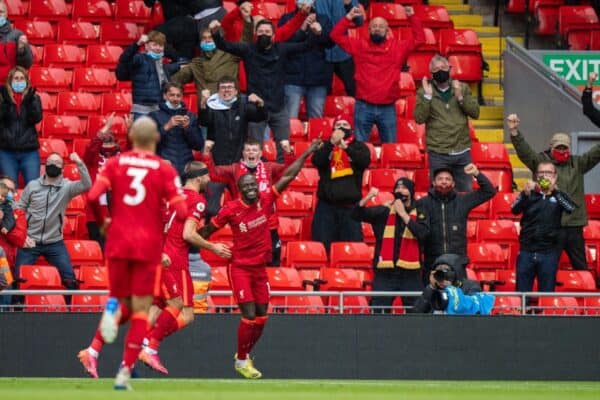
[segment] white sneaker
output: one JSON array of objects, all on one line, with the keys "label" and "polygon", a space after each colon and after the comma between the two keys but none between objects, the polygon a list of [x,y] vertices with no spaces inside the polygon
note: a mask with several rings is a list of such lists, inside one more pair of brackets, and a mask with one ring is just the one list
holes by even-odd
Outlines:
[{"label": "white sneaker", "polygon": [[131,372],[129,368],[124,366],[121,366],[116,376],[115,380],[114,389],[117,390],[133,390],[129,382],[131,376]]},{"label": "white sneaker", "polygon": [[109,298],[106,304],[105,309],[102,315],[100,323],[100,332],[102,337],[106,343],[113,343],[118,335],[118,330],[120,315],[118,299],[114,298]]}]

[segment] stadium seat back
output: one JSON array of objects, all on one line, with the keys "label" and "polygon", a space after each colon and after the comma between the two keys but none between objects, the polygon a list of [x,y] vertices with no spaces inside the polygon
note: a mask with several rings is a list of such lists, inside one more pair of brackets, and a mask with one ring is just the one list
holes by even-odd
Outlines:
[{"label": "stadium seat back", "polygon": [[211,289],[216,291],[221,290],[230,290],[230,284],[227,269],[227,267],[211,267]]},{"label": "stadium seat back", "polygon": [[308,125],[308,141],[312,141],[313,139],[320,138],[324,141],[328,140],[331,136],[333,126],[333,122],[334,118],[330,117],[323,118],[310,118]]},{"label": "stadium seat back", "polygon": [[25,306],[24,310],[27,312],[67,312],[68,310],[65,301],[64,296],[60,295],[46,294],[48,295],[25,295]]},{"label": "stadium seat back", "polygon": [[62,282],[57,268],[53,266],[31,265],[22,265],[19,270],[20,278],[26,281],[19,284],[19,288],[23,290],[44,289],[54,289],[58,290],[63,288]]},{"label": "stadium seat back", "polygon": [[117,0],[115,8],[115,19],[119,21],[139,23],[139,24],[143,24],[147,23],[150,19],[151,9],[146,7],[143,0]]},{"label": "stadium seat back", "polygon": [[538,307],[542,310],[542,314],[547,315],[580,315],[582,311],[575,297],[553,297],[540,297],[538,301]]},{"label": "stadium seat back", "polygon": [[77,265],[84,266],[84,265],[99,266],[104,265],[104,261],[102,251],[98,242],[91,240],[64,240],[65,244],[73,265]]},{"label": "stadium seat back", "polygon": [[414,177],[414,172],[400,169],[388,169],[383,168],[381,169],[376,169],[370,170],[368,179],[369,179],[368,183],[369,187],[377,187],[380,191],[391,192],[393,191],[395,183],[400,177],[404,177],[408,178],[412,180]]},{"label": "stadium seat back", "polygon": [[73,0],[71,13],[74,20],[79,20],[89,22],[99,22],[113,19],[113,13],[111,5],[107,0]]},{"label": "stadium seat back", "polygon": [[324,117],[332,117],[343,116],[347,118],[353,118],[354,114],[355,98],[348,96],[327,96],[324,107]]},{"label": "stadium seat back", "polygon": [[[513,178],[512,169],[485,169],[483,167],[480,171],[485,174],[500,193],[511,193],[512,191]],[[477,181],[473,180],[473,191],[479,188]]]},{"label": "stadium seat back", "polygon": [[508,260],[501,246],[495,243],[468,243],[467,248],[467,254],[470,261],[470,267],[474,269],[474,270],[485,269],[489,270],[504,269],[508,268]]},{"label": "stadium seat back", "polygon": [[40,138],[39,141],[40,146],[39,151],[41,162],[44,163],[48,156],[53,153],[59,153],[63,159],[68,159],[69,153],[66,143],[60,139],[44,138]]},{"label": "stadium seat back", "polygon": [[286,250],[286,257],[287,266],[289,267],[302,269],[303,268],[319,268],[326,267],[328,264],[327,256],[324,245],[320,242],[304,241],[291,241],[293,242],[288,242]]},{"label": "stadium seat back", "polygon": [[42,45],[55,43],[56,39],[56,33],[49,21],[25,20],[17,20],[15,23],[15,28],[23,32],[27,37],[29,42],[33,45]]},{"label": "stadium seat back", "polygon": [[481,44],[475,31],[468,29],[444,29],[440,31],[440,49],[441,53],[447,56],[457,52],[460,53],[472,53],[481,54],[482,50]]},{"label": "stadium seat back", "polygon": [[81,158],[83,159],[87,145],[90,143],[90,139],[74,139],[73,142],[73,152],[77,153],[80,157]]},{"label": "stadium seat back", "polygon": [[493,309],[492,310],[492,315],[522,315],[521,308],[522,310],[521,298],[517,296],[496,296]]},{"label": "stadium seat back", "polygon": [[71,68],[80,66],[81,64],[85,62],[85,51],[79,47],[74,45],[60,44],[46,44],[43,49],[43,66],[50,67]]},{"label": "stadium seat back", "polygon": [[325,307],[320,296],[295,296],[272,296],[270,301],[273,310],[277,311],[280,310],[289,314],[317,314],[324,313]]},{"label": "stadium seat back", "polygon": [[423,156],[420,151],[418,145],[414,143],[383,143],[381,146],[381,164],[382,168],[402,168],[417,169],[423,167]]},{"label": "stadium seat back", "polygon": [[492,198],[490,206],[491,218],[494,219],[506,219],[519,220],[521,215],[516,215],[511,212],[512,205],[516,199],[519,193],[515,192],[511,192],[507,193],[498,193]]},{"label": "stadium seat back", "polygon": [[63,92],[58,94],[57,107],[57,113],[63,115],[61,114],[84,116],[92,115],[97,113],[99,109],[99,104],[95,96],[91,93],[75,92]]},{"label": "stadium seat back", "polygon": [[42,121],[41,130],[43,137],[66,139],[83,138],[85,135],[85,121],[81,121],[79,117],[71,115],[45,115]]},{"label": "stadium seat back", "polygon": [[276,206],[279,216],[296,217],[305,217],[312,213],[313,209],[313,198],[311,195],[287,190],[282,193],[276,200]]},{"label": "stadium seat back", "polygon": [[296,241],[301,240],[302,234],[302,221],[297,218],[279,217],[278,234],[282,242]]},{"label": "stadium seat back", "polygon": [[99,44],[101,45],[89,45],[86,49],[86,66],[90,67],[107,68],[113,70],[116,68],[119,58],[123,51],[122,47],[111,45]]},{"label": "stadium seat back", "polygon": [[588,218],[593,219],[600,219],[600,194],[585,194],[585,202]]},{"label": "stadium seat back", "polygon": [[127,46],[138,40],[140,34],[137,26],[135,23],[129,22],[113,21],[115,22],[102,22],[100,25],[100,43],[108,45],[112,45]]},{"label": "stadium seat back", "polygon": [[[344,296],[343,304],[344,306],[343,314],[370,314],[371,312],[368,302],[365,296]],[[329,313],[340,313],[339,302],[339,296],[330,296],[328,302]]]},{"label": "stadium seat back", "polygon": [[83,91],[96,93],[103,92],[111,92],[114,90],[116,83],[116,78],[114,73],[108,69],[100,68],[88,68],[84,67],[82,68],[75,68],[73,75],[73,83],[72,87],[73,91]]},{"label": "stadium seat back", "polygon": [[369,6],[369,20],[378,17],[384,18],[388,23],[390,27],[403,26],[408,26],[408,18],[405,11],[403,4],[385,3],[371,3]]},{"label": "stadium seat back", "polygon": [[558,270],[556,277],[556,292],[596,292],[596,283],[593,275],[591,271],[573,270]]},{"label": "stadium seat back", "polygon": [[364,268],[368,269],[372,268],[373,256],[372,248],[369,247],[366,243],[356,242],[332,242],[330,249],[330,266],[333,268]]},{"label": "stadium seat back", "polygon": [[472,144],[471,151],[472,161],[481,168],[490,168],[503,169],[501,168],[512,169],[507,149],[503,143],[483,143],[477,142]]},{"label": "stadium seat back", "polygon": [[58,42],[70,44],[81,45],[96,44],[98,41],[98,33],[94,25],[89,22],[65,20],[58,23],[57,38]]},{"label": "stadium seat back", "polygon": [[31,85],[39,90],[53,93],[66,91],[70,90],[72,77],[72,71],[66,71],[62,68],[57,68],[33,66],[30,70],[29,74]]},{"label": "stadium seat back", "polygon": [[43,1],[29,0],[29,16],[52,22],[66,20],[69,16],[69,10],[65,1],[63,0],[45,0]]},{"label": "stadium seat back", "polygon": [[283,267],[277,268],[267,268],[268,277],[270,290],[303,290],[302,280],[298,272],[295,268]]},{"label": "stadium seat back", "polygon": [[316,193],[317,187],[319,180],[319,171],[315,168],[302,168],[298,175],[294,179],[289,186],[290,190],[306,193]]},{"label": "stadium seat back", "polygon": [[81,282],[80,283],[80,289],[90,289],[88,290],[97,289],[107,289],[109,284],[108,270],[107,267],[101,266],[81,266],[79,269],[79,274],[78,278]]},{"label": "stadium seat back", "polygon": [[448,56],[448,61],[451,67],[451,79],[460,80],[466,82],[481,82],[483,78],[482,59],[481,54],[469,53],[454,53]]},{"label": "stadium seat back", "polygon": [[71,312],[94,312],[96,313],[103,312],[104,306],[108,299],[108,295],[73,295],[71,301]]}]

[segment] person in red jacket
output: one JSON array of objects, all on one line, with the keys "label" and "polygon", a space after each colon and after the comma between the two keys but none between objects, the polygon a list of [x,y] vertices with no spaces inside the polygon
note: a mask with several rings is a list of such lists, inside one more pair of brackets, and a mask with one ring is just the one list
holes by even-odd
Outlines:
[{"label": "person in red jacket", "polygon": [[[282,141],[282,146],[284,150],[284,163],[264,162],[261,160],[262,154],[261,144],[256,140],[250,139],[244,143],[242,154],[242,159],[238,162],[228,165],[215,166],[209,149],[203,153],[203,160],[209,170],[211,180],[213,180],[225,183],[229,189],[234,199],[239,197],[240,193],[237,183],[240,177],[246,174],[251,173],[255,176],[258,184],[259,193],[269,191],[271,187],[281,176],[286,168],[294,162],[295,158],[288,141]],[[270,265],[279,267],[281,259],[281,242],[277,232],[278,224],[278,216],[276,211],[269,215],[268,226],[271,234],[272,244],[272,260]]]},{"label": "person in red jacket", "polygon": [[356,129],[356,139],[364,142],[368,141],[371,130],[373,124],[377,125],[381,142],[396,142],[396,120],[395,103],[400,97],[400,74],[410,52],[425,41],[425,34],[420,20],[414,16],[412,7],[406,6],[405,10],[411,25],[413,38],[405,40],[392,37],[387,21],[383,18],[377,17],[372,19],[369,24],[369,38],[352,38],[348,36],[348,29],[355,27],[353,19],[364,15],[359,7],[352,8],[345,18],[341,19],[332,30],[330,35],[332,40],[353,57],[355,65],[356,99],[354,120]]}]

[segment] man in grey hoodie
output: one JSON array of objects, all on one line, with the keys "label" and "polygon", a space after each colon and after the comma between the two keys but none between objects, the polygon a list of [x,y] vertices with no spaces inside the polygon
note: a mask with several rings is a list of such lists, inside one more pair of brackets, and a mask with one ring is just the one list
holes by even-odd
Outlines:
[{"label": "man in grey hoodie", "polygon": [[70,257],[63,241],[63,225],[65,212],[71,199],[89,190],[91,186],[91,178],[85,165],[76,153],[71,154],[70,160],[76,163],[81,179],[77,181],[71,181],[63,177],[62,172],[64,164],[63,158],[57,153],[51,153],[47,159],[45,165],[45,174],[36,180],[30,181],[25,188],[16,207],[23,209],[27,216],[28,228],[25,247],[18,250],[16,259],[15,276],[19,276],[20,265],[34,264],[40,256],[44,256],[49,263],[58,269],[64,286],[68,289],[77,289],[78,285],[74,275]]}]

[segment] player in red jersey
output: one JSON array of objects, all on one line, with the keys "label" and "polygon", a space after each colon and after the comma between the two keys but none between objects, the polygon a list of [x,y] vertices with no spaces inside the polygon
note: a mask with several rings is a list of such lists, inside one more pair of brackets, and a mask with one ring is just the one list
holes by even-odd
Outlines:
[{"label": "player in red jersey", "polygon": [[269,298],[268,278],[265,267],[271,260],[271,240],[268,223],[268,219],[273,209],[273,204],[278,196],[292,181],[300,171],[304,162],[322,143],[317,139],[311,143],[310,147],[285,170],[280,178],[272,187],[270,191],[260,192],[256,177],[252,174],[242,175],[238,180],[237,184],[241,197],[225,204],[209,224],[199,231],[204,238],[228,223],[233,231],[233,243],[231,263],[228,271],[231,288],[242,315],[237,334],[237,351],[235,363],[235,370],[248,379],[259,379],[262,375],[254,366],[248,355],[259,339],[266,323]]},{"label": "player in red jersey", "polygon": [[176,220],[174,213],[170,213],[165,229],[166,235],[163,251],[169,262],[169,266],[163,270],[162,275],[161,292],[158,299],[158,304],[162,309],[154,324],[153,329],[148,333],[144,342],[147,343],[139,355],[139,359],[151,368],[166,375],[168,371],[162,364],[158,355],[159,346],[163,339],[190,324],[194,318],[193,301],[194,287],[191,275],[189,271],[189,256],[190,246],[205,248],[224,258],[232,257],[228,246],[218,243],[211,243],[200,236],[197,232],[203,221],[206,207],[206,200],[202,194],[206,188],[209,181],[209,171],[204,163],[196,161],[192,161],[185,166],[184,175],[186,180],[183,189],[188,209],[188,215],[185,221]]},{"label": "player in red jersey", "polygon": [[[133,144],[133,150],[119,155],[108,160],[88,195],[89,201],[94,202],[104,193],[110,190],[111,196],[110,220],[104,223],[108,225],[105,252],[108,262],[110,297],[102,316],[95,340],[111,343],[116,339],[119,325],[131,320],[130,328],[125,338],[123,360],[115,381],[114,389],[130,389],[129,380],[147,330],[148,314],[154,296],[159,290],[161,254],[163,239],[163,222],[161,211],[165,201],[176,211],[176,218],[183,220],[188,214],[177,172],[171,165],[154,154],[160,137],[155,122],[149,118],[143,117],[135,121],[130,129],[129,136]],[[90,367],[95,367],[95,361],[87,349],[80,352],[79,357],[85,368],[91,374]]]}]

